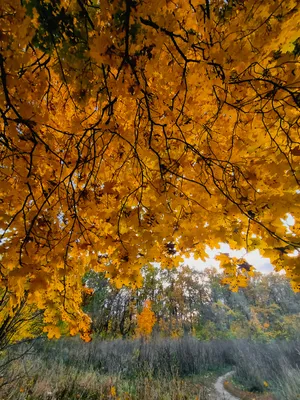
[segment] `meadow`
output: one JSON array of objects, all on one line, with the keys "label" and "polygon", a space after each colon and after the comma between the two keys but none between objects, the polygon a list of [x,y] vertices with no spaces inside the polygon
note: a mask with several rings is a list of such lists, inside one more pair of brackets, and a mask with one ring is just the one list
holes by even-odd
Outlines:
[{"label": "meadow", "polygon": [[177,339],[168,339],[154,338],[148,341],[142,340],[119,340],[105,341],[97,339],[88,344],[76,339],[67,338],[55,341],[38,340],[33,343],[25,343],[7,351],[6,360],[10,359],[9,367],[2,368],[0,398],[4,400],[71,400],[75,399],[88,400],[110,399],[131,400],[145,399],[175,400],[216,399],[213,388],[216,378],[227,371],[234,370],[233,385],[238,388],[253,393],[253,398],[259,398],[263,394],[272,394],[272,398],[278,400],[299,400],[300,376],[300,341],[274,341],[270,343],[259,343],[248,340],[221,340],[204,342],[192,337],[184,337]]}]

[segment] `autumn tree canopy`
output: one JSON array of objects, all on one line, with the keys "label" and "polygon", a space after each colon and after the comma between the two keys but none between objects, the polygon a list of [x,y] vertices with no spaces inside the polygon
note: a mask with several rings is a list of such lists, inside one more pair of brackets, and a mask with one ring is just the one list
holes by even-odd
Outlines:
[{"label": "autumn tree canopy", "polygon": [[[57,321],[64,319],[73,335],[78,332],[88,340],[89,318],[81,311],[83,274],[90,269],[105,273],[118,285],[141,285],[140,267],[155,260],[165,267],[179,265],[184,255],[205,258],[205,246],[217,247],[220,242],[227,242],[234,249],[244,248],[248,251],[259,248],[262,255],[269,257],[278,271],[284,268],[296,291],[300,289],[299,245],[299,172],[300,148],[299,131],[300,83],[299,0],[188,0],[7,0],[0,3],[0,140],[1,316],[13,315],[24,300],[42,310],[49,335],[58,335]],[[221,261],[233,289],[245,284],[249,267],[241,260],[230,260],[224,255]],[[282,221],[289,212],[296,223],[287,228]]]}]

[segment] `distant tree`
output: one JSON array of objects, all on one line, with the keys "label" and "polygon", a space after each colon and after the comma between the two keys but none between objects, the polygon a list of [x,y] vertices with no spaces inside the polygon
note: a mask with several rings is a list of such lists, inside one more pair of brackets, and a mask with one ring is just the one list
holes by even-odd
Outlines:
[{"label": "distant tree", "polygon": [[154,313],[151,308],[151,301],[146,299],[143,309],[141,313],[137,315],[137,325],[136,334],[139,336],[145,337],[146,338],[150,336],[152,332],[154,326],[156,322],[156,318]]},{"label": "distant tree", "polygon": [[84,308],[91,318],[92,322],[92,331],[98,335],[105,337],[115,338],[120,337],[132,336],[134,333],[135,324],[134,317],[136,313],[136,305],[137,297],[131,289],[127,287],[124,287],[119,289],[109,282],[103,273],[99,274],[91,270],[85,277],[85,284],[89,287],[93,289],[93,294],[90,298],[88,303]]}]

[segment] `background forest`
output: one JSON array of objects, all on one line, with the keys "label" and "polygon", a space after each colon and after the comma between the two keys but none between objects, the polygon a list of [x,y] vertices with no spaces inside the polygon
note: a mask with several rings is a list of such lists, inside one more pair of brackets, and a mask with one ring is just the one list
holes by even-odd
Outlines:
[{"label": "background forest", "polygon": [[103,338],[123,338],[134,337],[137,325],[137,314],[141,312],[146,300],[150,300],[156,321],[152,334],[168,337],[180,337],[186,335],[192,335],[202,340],[243,338],[248,339],[256,339],[268,341],[272,339],[295,338],[300,331],[300,295],[293,292],[289,282],[285,277],[277,274],[267,274],[255,273],[248,286],[237,293],[231,291],[221,283],[223,275],[215,269],[207,269],[202,272],[183,266],[178,268],[162,270],[156,267],[143,268],[144,284],[142,288],[134,290],[124,287],[120,289],[115,288],[103,275],[91,272],[86,277],[86,284],[95,291],[89,298],[85,308],[92,318],[93,331]]}]

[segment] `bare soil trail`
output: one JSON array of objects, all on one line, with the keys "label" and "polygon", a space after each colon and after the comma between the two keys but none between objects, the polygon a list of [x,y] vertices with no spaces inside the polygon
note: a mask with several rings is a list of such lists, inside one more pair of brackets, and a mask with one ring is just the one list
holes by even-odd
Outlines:
[{"label": "bare soil trail", "polygon": [[234,373],[234,371],[231,371],[223,375],[218,378],[214,385],[214,388],[216,392],[216,400],[240,400],[240,398],[234,396],[227,391],[224,387],[224,382],[230,378]]},{"label": "bare soil trail", "polygon": [[267,392],[263,393],[255,393],[242,390],[237,387],[233,385],[230,379],[234,372],[235,371],[231,371],[219,377],[216,381],[213,386],[213,396],[212,400],[275,400],[275,398],[272,394]]}]

